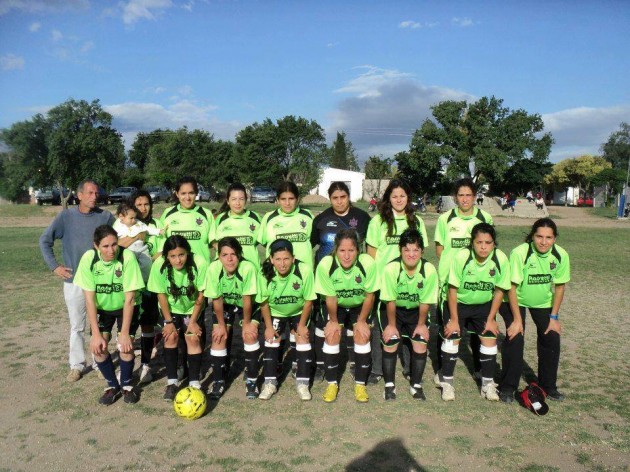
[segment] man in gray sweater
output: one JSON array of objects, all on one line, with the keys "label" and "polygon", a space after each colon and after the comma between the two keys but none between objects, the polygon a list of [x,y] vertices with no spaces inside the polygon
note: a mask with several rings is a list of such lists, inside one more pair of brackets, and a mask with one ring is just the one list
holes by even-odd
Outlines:
[{"label": "man in gray sweater", "polygon": [[[79,202],[78,206],[61,211],[40,237],[39,244],[45,262],[52,272],[64,280],[64,298],[67,306],[70,324],[69,359],[70,371],[67,377],[67,381],[76,381],[80,379],[86,366],[84,343],[84,333],[86,322],[86,310],[85,299],[83,291],[73,283],[73,277],[82,256],[85,252],[93,247],[93,237],[94,231],[98,226],[106,224],[113,225],[115,219],[111,213],[96,207],[99,186],[91,180],[85,180],[78,186],[77,195]],[[62,240],[63,264],[58,263],[53,250],[55,240]]]}]

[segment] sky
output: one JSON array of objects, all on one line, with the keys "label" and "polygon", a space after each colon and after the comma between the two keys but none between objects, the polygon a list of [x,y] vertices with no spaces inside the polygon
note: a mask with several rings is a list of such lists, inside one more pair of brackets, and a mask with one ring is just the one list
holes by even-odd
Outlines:
[{"label": "sky", "polygon": [[28,119],[70,99],[99,100],[130,149],[136,134],[157,129],[207,129],[218,139],[232,140],[240,129],[255,122],[294,115],[317,121],[325,130],[329,144],[343,130],[363,161],[374,154],[390,157],[408,147],[413,133],[431,113],[431,106],[445,100],[473,100],[492,95],[502,99],[505,107],[540,114],[555,140],[550,161],[600,152],[601,145],[623,120],[630,123],[630,1],[551,1],[369,1],[320,0],[316,1],[190,0],[0,0],[0,129]]}]

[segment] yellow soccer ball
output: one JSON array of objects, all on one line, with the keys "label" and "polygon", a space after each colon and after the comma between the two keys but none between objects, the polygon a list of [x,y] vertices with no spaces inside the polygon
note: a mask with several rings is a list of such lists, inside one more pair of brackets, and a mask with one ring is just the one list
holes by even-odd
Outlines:
[{"label": "yellow soccer ball", "polygon": [[180,390],[177,394],[174,400],[173,406],[176,413],[180,417],[193,420],[201,417],[205,412],[207,403],[206,402],[206,395],[201,390],[191,387],[187,387]]}]

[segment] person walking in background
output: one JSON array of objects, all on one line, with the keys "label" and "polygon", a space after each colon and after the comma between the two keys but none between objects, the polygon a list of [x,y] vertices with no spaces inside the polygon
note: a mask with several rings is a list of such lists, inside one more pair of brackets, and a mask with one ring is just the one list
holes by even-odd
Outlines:
[{"label": "person walking in background", "polygon": [[[113,225],[115,218],[110,212],[102,210],[96,206],[98,197],[99,186],[92,180],[85,180],[79,184],[77,191],[78,206],[64,210],[58,214],[48,228],[44,231],[39,240],[39,246],[45,262],[53,273],[64,280],[64,299],[67,307],[70,326],[69,349],[69,360],[70,370],[66,380],[73,382],[79,380],[85,372],[86,362],[85,358],[84,335],[87,314],[84,294],[82,289],[73,284],[73,278],[81,258],[86,251],[93,247],[93,235],[96,228],[102,225]],[[54,253],[54,246],[55,240],[61,240],[63,257],[63,264],[59,264]]]}]

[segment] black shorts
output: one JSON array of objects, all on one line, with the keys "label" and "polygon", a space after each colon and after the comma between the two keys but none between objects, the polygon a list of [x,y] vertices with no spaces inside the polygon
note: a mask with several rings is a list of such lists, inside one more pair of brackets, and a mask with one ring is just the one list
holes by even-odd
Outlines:
[{"label": "black shorts", "polygon": [[[492,303],[491,301],[483,304],[473,305],[468,305],[460,303],[457,304],[458,316],[458,322],[461,330],[465,329],[470,333],[477,334],[480,338],[497,339],[493,332],[485,331],[485,326]],[[450,312],[448,307],[448,303],[443,303],[443,327],[447,324],[450,319]],[[461,339],[461,333],[450,335],[449,339],[454,340]],[[443,330],[441,336],[444,338]]]},{"label": "black shorts", "polygon": [[[413,342],[427,344],[427,341],[420,335],[413,336],[413,333],[418,324],[419,318],[419,308],[407,309],[396,307],[396,327],[401,337],[409,338]],[[379,322],[381,327],[381,331],[388,325],[388,321],[386,307],[386,303],[382,303],[379,315]],[[390,346],[394,346],[399,343],[400,339],[396,340],[391,340],[387,343],[382,340],[383,345]]]},{"label": "black shorts", "polygon": [[[242,326],[243,316],[243,308],[233,305],[224,304],[223,309],[224,313],[223,313],[225,324],[229,326],[233,326],[236,319],[240,319],[239,326]],[[260,306],[257,304],[253,304],[252,309],[251,321],[260,324],[261,318]],[[213,310],[212,321],[213,325],[218,324],[218,320]]]},{"label": "black shorts", "polygon": [[[354,307],[344,307],[338,306],[337,311],[337,320],[340,325],[349,329],[352,329],[354,325],[357,321],[362,309],[362,305]],[[323,330],[329,320],[329,317],[326,309],[324,308],[321,318],[323,319],[323,321],[321,328]]]},{"label": "black shorts", "polygon": [[[180,314],[172,313],[171,316],[173,323],[177,330],[178,334],[180,337],[185,335],[192,315]],[[197,323],[201,328],[203,333],[205,325],[205,315],[202,311],[197,319]]]},{"label": "black shorts", "polygon": [[273,329],[281,336],[287,327],[288,327],[290,331],[296,331],[301,317],[301,314],[288,317],[279,317],[271,316],[272,324]]},{"label": "black shorts", "polygon": [[[122,327],[123,319],[123,309],[113,311],[97,310],[97,320],[99,329],[102,334],[106,333],[110,334],[115,323],[117,326],[117,331],[120,332]],[[140,305],[135,305],[133,312],[129,332],[130,337],[135,337],[135,334],[139,326],[140,310]]]},{"label": "black shorts", "polygon": [[153,326],[158,325],[159,321],[159,317],[158,300],[157,294],[152,292],[142,291],[142,312],[139,319],[140,326]]}]

